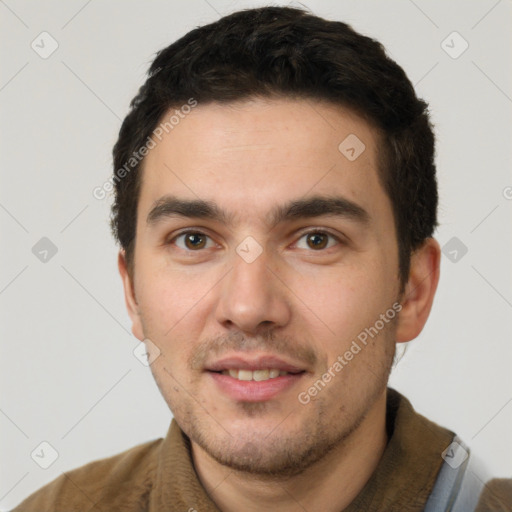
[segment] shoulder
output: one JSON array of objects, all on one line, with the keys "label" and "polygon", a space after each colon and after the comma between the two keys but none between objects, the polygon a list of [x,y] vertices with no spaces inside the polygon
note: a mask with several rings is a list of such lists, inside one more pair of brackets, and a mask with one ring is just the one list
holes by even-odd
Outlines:
[{"label": "shoulder", "polygon": [[146,500],[151,489],[158,463],[158,457],[163,439],[161,438],[141,444],[110,457],[97,460],[63,473],[58,477],[29,496],[11,512],[67,512],[89,510],[93,511],[106,509],[121,510],[128,512],[141,510],[141,503]]},{"label": "shoulder", "polygon": [[496,478],[487,482],[481,494],[476,510],[476,512],[505,512],[511,510],[512,502],[512,479],[500,478],[501,479]]}]

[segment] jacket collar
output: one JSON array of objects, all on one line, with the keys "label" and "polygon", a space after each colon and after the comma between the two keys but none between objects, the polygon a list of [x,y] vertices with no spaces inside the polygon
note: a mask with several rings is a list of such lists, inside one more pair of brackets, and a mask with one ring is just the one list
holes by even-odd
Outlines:
[{"label": "jacket collar", "polygon": [[[387,397],[387,425],[389,442],[375,471],[359,494],[343,512],[356,512],[362,510],[369,512],[379,512],[392,506],[394,510],[408,511],[421,510],[433,487],[443,461],[441,454],[454,438],[454,433],[441,427],[415,412],[408,400],[395,390],[388,388]],[[199,480],[193,465],[190,442],[173,418],[161,447],[155,481],[149,497],[149,512],[160,512],[172,505],[173,509],[186,511],[193,510],[204,512],[221,512],[209,497]]]}]

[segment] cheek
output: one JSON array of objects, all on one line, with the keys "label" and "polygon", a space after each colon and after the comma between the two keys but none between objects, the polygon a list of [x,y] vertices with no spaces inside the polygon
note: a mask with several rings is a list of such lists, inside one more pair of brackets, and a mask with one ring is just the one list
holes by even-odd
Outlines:
[{"label": "cheek", "polygon": [[195,306],[199,303],[211,287],[208,283],[207,274],[201,277],[188,275],[187,272],[171,270],[163,268],[159,270],[153,267],[139,273],[139,286],[137,292],[137,296],[140,308],[144,315],[145,320],[156,326],[171,328],[175,323],[189,314],[193,314]]},{"label": "cheek", "polygon": [[[351,359],[343,369],[333,388],[339,389],[339,386],[352,380],[361,370],[375,359],[382,359],[383,343],[374,343],[385,335],[382,331],[377,339],[372,338],[367,335],[365,330],[375,325],[381,315],[391,307],[394,300],[391,283],[386,281],[386,271],[380,263],[370,265],[367,261],[359,266],[353,265],[338,269],[332,272],[316,272],[314,276],[304,272],[301,277],[296,279],[291,287],[304,302],[305,307],[297,303],[307,321],[312,338],[316,340],[318,353],[324,355],[328,366],[349,351],[357,352],[357,355],[347,354]],[[352,344],[360,336],[367,336],[368,348],[362,345],[360,350]]]},{"label": "cheek", "polygon": [[344,337],[353,334],[346,330],[352,326],[361,326],[371,320],[374,322],[376,318],[390,306],[388,303],[392,296],[389,292],[390,288],[386,282],[384,270],[377,264],[371,265],[366,262],[359,265],[352,265],[335,269],[329,272],[318,271],[313,274],[305,272],[295,279],[291,287],[311,310],[310,314],[316,315],[338,336]]}]

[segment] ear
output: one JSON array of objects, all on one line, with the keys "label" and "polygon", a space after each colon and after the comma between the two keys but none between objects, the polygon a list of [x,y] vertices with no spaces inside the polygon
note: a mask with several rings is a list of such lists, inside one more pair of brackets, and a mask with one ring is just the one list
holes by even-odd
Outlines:
[{"label": "ear", "polygon": [[440,274],[440,259],[441,251],[438,242],[433,238],[428,238],[411,256],[411,262],[409,276],[401,301],[402,309],[399,314],[396,335],[396,342],[407,342],[417,337],[422,330],[430,313]]},{"label": "ear", "polygon": [[118,268],[123,283],[125,300],[128,313],[132,321],[132,332],[135,337],[141,341],[143,341],[145,337],[143,333],[142,324],[139,311],[139,307],[136,300],[134,288],[134,283],[129,271],[124,250],[120,250],[118,256]]}]

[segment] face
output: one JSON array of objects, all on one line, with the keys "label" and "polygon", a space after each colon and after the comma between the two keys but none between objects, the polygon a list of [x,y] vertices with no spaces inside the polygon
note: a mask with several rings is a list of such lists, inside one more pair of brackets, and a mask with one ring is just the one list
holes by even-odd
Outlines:
[{"label": "face", "polygon": [[398,249],[391,204],[378,179],[377,132],[356,114],[333,105],[303,100],[256,100],[227,105],[198,105],[151,149],[144,162],[138,210],[133,280],[120,260],[135,337],[148,341],[150,355],[155,345],[161,353],[150,366],[159,388],[182,430],[191,438],[194,451],[232,468],[262,474],[292,473],[305,469],[358,429],[384,392],[394,351],[399,294]]}]

